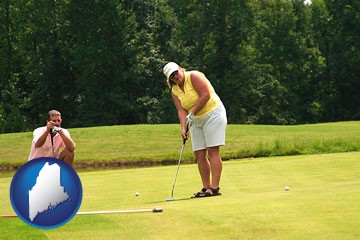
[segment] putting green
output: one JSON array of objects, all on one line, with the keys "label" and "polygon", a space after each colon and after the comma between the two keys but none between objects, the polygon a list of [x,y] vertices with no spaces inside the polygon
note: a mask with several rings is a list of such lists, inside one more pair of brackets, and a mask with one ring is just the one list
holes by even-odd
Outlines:
[{"label": "putting green", "polygon": [[[170,196],[176,166],[95,171],[79,173],[83,186],[83,201],[79,211],[88,211],[163,208],[163,212],[124,213],[97,215],[78,215],[63,227],[51,230],[41,230],[30,227],[17,218],[0,219],[1,239],[157,239],[325,239],[355,239],[360,237],[360,231],[358,227],[360,207],[360,160],[360,152],[251,159],[224,162],[221,186],[223,196],[198,199],[189,199],[192,193],[200,190],[201,186],[196,165],[181,165],[174,193],[175,201],[167,202],[166,198]],[[12,177],[2,177],[0,183],[0,214],[13,213],[9,198],[9,188]],[[289,191],[283,190],[286,185],[290,187]],[[134,195],[139,191],[139,196]]]}]

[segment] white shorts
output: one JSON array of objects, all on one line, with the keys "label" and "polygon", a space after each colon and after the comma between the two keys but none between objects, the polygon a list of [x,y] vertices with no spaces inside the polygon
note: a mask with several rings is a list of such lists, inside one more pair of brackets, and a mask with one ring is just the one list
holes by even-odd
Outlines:
[{"label": "white shorts", "polygon": [[204,116],[200,118],[195,119],[189,129],[190,133],[193,151],[203,150],[209,147],[221,146],[225,145],[225,136],[227,123],[226,108],[222,105],[215,110]]}]

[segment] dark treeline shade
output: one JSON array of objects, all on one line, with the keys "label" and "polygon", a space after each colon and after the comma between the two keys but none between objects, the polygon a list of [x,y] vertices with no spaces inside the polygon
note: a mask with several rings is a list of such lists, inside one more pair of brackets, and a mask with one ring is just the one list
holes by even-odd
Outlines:
[{"label": "dark treeline shade", "polygon": [[28,131],[44,123],[47,110],[56,109],[62,111],[65,127],[80,127],[123,124],[178,123],[177,115],[161,69],[167,61],[175,61],[188,70],[196,69],[204,72],[214,86],[227,108],[229,124],[296,124],[353,120],[360,120],[360,80],[360,1],[314,0],[308,5],[302,0],[104,0],[80,1],[76,0],[3,0],[0,4],[0,133]]}]

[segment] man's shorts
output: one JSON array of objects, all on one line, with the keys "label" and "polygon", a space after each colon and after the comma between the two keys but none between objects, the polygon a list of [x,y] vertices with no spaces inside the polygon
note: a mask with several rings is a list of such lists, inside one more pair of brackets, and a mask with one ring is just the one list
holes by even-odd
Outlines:
[{"label": "man's shorts", "polygon": [[221,146],[225,145],[225,136],[227,123],[226,108],[222,105],[215,110],[204,116],[200,118],[195,119],[190,127],[190,131],[193,151],[203,150],[209,147]]}]

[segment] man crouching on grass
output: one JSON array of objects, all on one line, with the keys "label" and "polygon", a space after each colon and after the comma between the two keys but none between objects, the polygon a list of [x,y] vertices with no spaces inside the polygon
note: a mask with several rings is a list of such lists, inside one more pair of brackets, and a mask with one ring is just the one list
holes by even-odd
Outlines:
[{"label": "man crouching on grass", "polygon": [[60,112],[56,110],[50,110],[47,115],[47,122],[46,126],[40,127],[34,130],[33,134],[33,138],[32,142],[31,149],[28,160],[30,160],[41,157],[53,157],[61,160],[67,163],[72,166],[73,161],[74,157],[75,143],[72,139],[67,129],[61,128],[62,121]]}]

